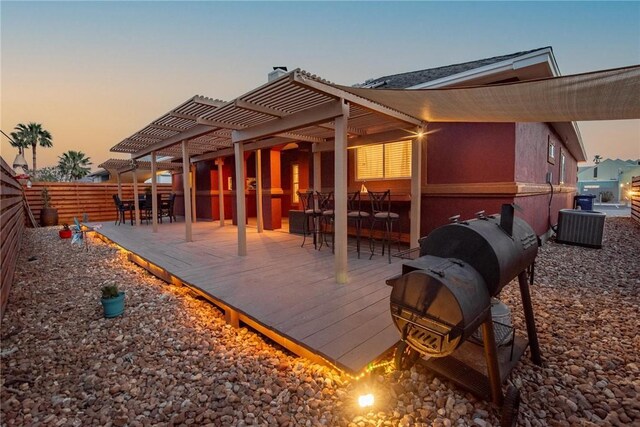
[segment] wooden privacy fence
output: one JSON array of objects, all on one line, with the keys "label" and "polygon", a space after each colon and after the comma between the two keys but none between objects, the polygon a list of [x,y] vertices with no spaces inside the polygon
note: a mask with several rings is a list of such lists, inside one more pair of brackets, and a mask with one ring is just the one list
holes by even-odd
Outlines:
[{"label": "wooden privacy fence", "polygon": [[[81,221],[85,213],[90,221],[105,221],[118,219],[113,197],[119,191],[116,183],[70,183],[48,182],[39,182],[33,184],[31,189],[25,189],[27,200],[38,223],[40,219],[40,211],[43,206],[42,191],[44,187],[48,188],[50,199],[50,206],[58,209],[59,223],[72,223],[74,217]],[[122,183],[122,200],[134,200],[133,183]],[[158,194],[171,194],[171,184],[158,184]],[[138,184],[139,195],[144,195],[146,188],[150,188],[150,184]]]},{"label": "wooden privacy fence", "polygon": [[640,223],[640,176],[636,176],[632,178],[632,186],[631,191],[632,189],[631,206],[631,217]]},{"label": "wooden privacy fence", "polygon": [[0,318],[3,317],[8,299],[11,286],[13,282],[16,263],[25,225],[25,212],[22,188],[19,182],[13,178],[13,171],[1,157],[0,159],[0,176],[1,182],[0,191],[0,241],[1,245],[0,250],[1,255],[0,264]]}]

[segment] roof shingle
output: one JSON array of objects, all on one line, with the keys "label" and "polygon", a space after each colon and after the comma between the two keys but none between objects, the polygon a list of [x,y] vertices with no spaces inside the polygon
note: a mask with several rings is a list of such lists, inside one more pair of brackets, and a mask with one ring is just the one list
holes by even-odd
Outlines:
[{"label": "roof shingle", "polygon": [[421,70],[385,76],[368,80],[363,84],[357,86],[390,89],[401,89],[411,87],[423,83],[454,75],[485,66],[508,60],[533,52],[549,48],[548,46],[541,48],[488,58],[457,64],[428,69]]}]

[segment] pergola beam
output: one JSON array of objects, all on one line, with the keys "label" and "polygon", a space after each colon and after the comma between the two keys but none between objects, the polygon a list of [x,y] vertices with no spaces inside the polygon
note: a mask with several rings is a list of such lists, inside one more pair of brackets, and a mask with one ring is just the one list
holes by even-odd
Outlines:
[{"label": "pergola beam", "polygon": [[[347,130],[349,134],[358,135],[358,136],[365,135],[367,134],[366,130],[361,129],[352,127],[347,127]],[[330,130],[335,130],[335,126],[332,124],[329,123],[325,124],[319,124],[316,126]]]},{"label": "pergola beam", "polygon": [[311,126],[319,123],[323,123],[334,119],[342,114],[342,104],[338,101],[323,104],[317,107],[312,108],[277,119],[270,122],[239,130],[232,131],[232,141],[235,143],[241,143],[290,131],[298,128]]},{"label": "pergola beam", "polygon": [[320,93],[338,98],[360,106],[368,110],[385,115],[410,124],[418,126],[423,125],[422,120],[416,118],[387,107],[364,98],[359,97],[336,87],[305,77],[300,72],[295,72],[290,75],[292,83],[314,90]]},{"label": "pergola beam", "polygon": [[[377,144],[411,139],[415,138],[416,134],[415,127],[404,129],[396,129],[375,134],[367,135],[353,138],[348,141],[348,148],[350,149],[370,144]],[[334,146],[333,141],[327,141],[323,143],[313,145],[313,152],[317,152],[334,151]]]},{"label": "pergola beam", "polygon": [[238,99],[234,102],[235,107],[255,112],[258,112],[267,115],[280,118],[286,116],[287,113],[279,110],[249,102]]},{"label": "pergola beam", "polygon": [[156,129],[174,131],[181,132],[186,130],[186,129],[178,127],[165,125],[155,124],[150,124],[146,127],[148,127]]},{"label": "pergola beam", "polygon": [[227,104],[227,102],[216,100],[208,99],[196,96],[192,100],[194,103],[218,108],[226,104]]},{"label": "pergola beam", "polygon": [[327,140],[324,138],[304,135],[292,132],[285,132],[274,135],[276,136],[286,138],[297,141],[302,141],[315,143],[324,142]]},{"label": "pergola beam", "polygon": [[168,115],[173,117],[188,120],[196,120],[197,118],[197,116],[188,114],[173,112],[175,111],[172,111],[168,113]]},{"label": "pergola beam", "polygon": [[218,128],[232,129],[233,130],[243,129],[243,127],[242,126],[226,122],[222,122],[208,119],[201,118],[197,118],[196,123],[200,125],[205,125]]},{"label": "pergola beam", "polygon": [[214,159],[222,157],[226,157],[234,155],[234,151],[233,148],[226,148],[192,157],[191,160],[192,163],[200,162],[201,161]]},{"label": "pergola beam", "polygon": [[269,138],[264,140],[253,142],[245,143],[245,151],[250,151],[273,147],[279,145],[284,145],[288,143],[290,139],[286,139],[275,137],[273,138]]},{"label": "pergola beam", "polygon": [[185,140],[192,139],[206,134],[212,130],[211,127],[204,125],[197,125],[181,133],[157,142],[150,145],[136,152],[131,155],[134,160],[147,155],[154,151],[159,151],[180,143]]}]

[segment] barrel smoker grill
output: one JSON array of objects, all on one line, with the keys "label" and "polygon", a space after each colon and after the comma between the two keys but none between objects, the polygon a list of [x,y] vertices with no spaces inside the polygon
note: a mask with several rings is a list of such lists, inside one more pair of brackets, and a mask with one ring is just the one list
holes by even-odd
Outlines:
[{"label": "barrel smoker grill", "polygon": [[[513,425],[517,419],[519,392],[511,386],[505,398],[502,392],[502,384],[529,344],[532,361],[540,366],[541,360],[529,290],[528,277],[533,281],[533,267],[538,248],[537,236],[526,222],[514,216],[514,205],[503,205],[500,215],[485,215],[481,211],[474,220],[459,222],[456,217],[452,223],[439,228],[420,240],[420,258],[403,263],[402,274],[386,281],[392,287],[390,307],[393,320],[403,338],[396,352],[396,363],[399,368],[408,368],[421,354],[427,367],[480,397],[503,406],[502,425]],[[526,323],[528,340],[515,334],[508,326],[494,324],[491,314],[491,297],[495,297],[514,277],[518,277]],[[496,345],[496,333],[507,328],[509,333],[500,335],[512,337],[510,349]],[[473,342],[472,335],[480,327],[482,332],[482,347]]]}]

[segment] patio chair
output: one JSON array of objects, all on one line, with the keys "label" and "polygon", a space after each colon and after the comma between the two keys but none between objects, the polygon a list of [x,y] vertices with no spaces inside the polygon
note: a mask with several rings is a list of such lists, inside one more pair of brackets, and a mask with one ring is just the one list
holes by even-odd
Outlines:
[{"label": "patio chair", "polygon": [[133,217],[131,213],[133,206],[122,202],[117,194],[113,194],[113,199],[116,207],[117,215],[117,220],[115,221],[115,225],[121,225],[125,220],[125,212],[130,212],[131,224],[133,226]]},{"label": "patio chair", "polygon": [[373,256],[375,251],[375,242],[373,238],[373,231],[377,223],[383,223],[384,227],[384,231],[382,241],[382,256],[385,252],[386,247],[389,263],[391,263],[391,235],[394,223],[398,223],[398,237],[397,242],[399,251],[400,239],[400,215],[391,211],[391,193],[389,189],[383,192],[368,192],[372,208],[372,212],[370,234],[370,247],[371,251],[370,260]]},{"label": "patio chair", "polygon": [[162,224],[162,217],[167,216],[169,217],[170,223],[176,219],[174,213],[175,193],[171,193],[167,201],[163,201],[160,205],[159,214],[159,220]]},{"label": "patio chair", "polygon": [[316,192],[316,196],[318,201],[318,207],[321,213],[319,217],[319,230],[321,234],[320,247],[321,248],[324,242],[328,247],[327,235],[332,235],[332,253],[334,249],[333,241],[334,239],[333,235],[334,231],[334,196],[333,192],[322,193],[320,192]]},{"label": "patio chair", "polygon": [[[298,196],[302,204],[304,214],[303,231],[303,241],[301,247],[304,247],[307,235],[312,233],[314,246],[317,250],[317,235],[319,218],[322,214],[322,211],[316,205],[316,198],[313,190],[309,190],[304,193],[297,191]],[[311,227],[309,226],[311,221]]]},{"label": "patio chair", "polygon": [[149,224],[149,220],[152,219],[152,193],[145,193],[144,199],[140,200],[140,208],[141,220],[145,220],[147,225]]},{"label": "patio chair", "polygon": [[360,258],[360,250],[361,234],[362,224],[364,220],[369,220],[370,216],[369,212],[363,211],[361,209],[361,192],[359,191],[348,193],[348,205],[347,220],[355,222],[356,232],[356,245],[357,249],[358,259]]}]

